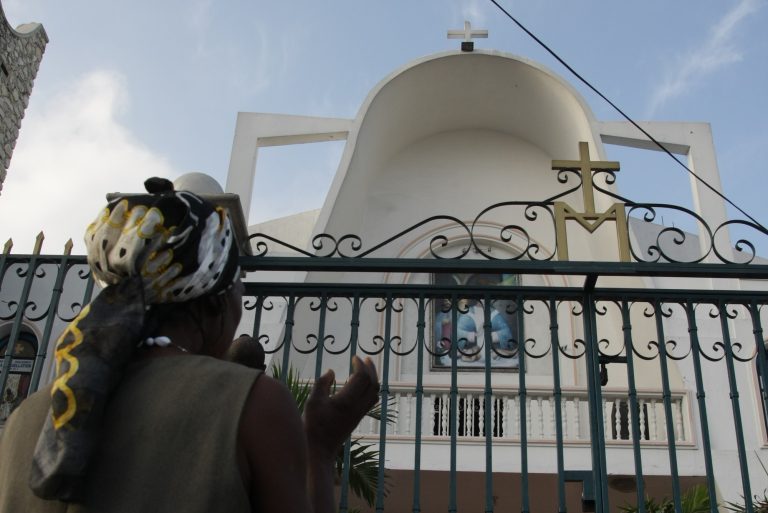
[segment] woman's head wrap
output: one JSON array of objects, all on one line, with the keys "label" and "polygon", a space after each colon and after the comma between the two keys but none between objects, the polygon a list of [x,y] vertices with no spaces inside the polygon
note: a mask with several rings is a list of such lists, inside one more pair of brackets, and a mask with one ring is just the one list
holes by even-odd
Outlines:
[{"label": "woman's head wrap", "polygon": [[218,292],[231,285],[237,274],[237,249],[229,217],[224,209],[213,206],[191,192],[173,190],[172,184],[167,180],[152,178],[145,185],[151,194],[122,197],[110,202],[95,221],[88,227],[85,237],[89,264],[97,281],[104,285],[114,285],[128,277],[141,276],[146,303],[150,304],[187,301],[204,295]]},{"label": "woman's head wrap", "polygon": [[95,279],[104,289],[70,324],[60,337],[56,347],[56,378],[52,386],[51,411],[38,440],[33,460],[30,487],[41,498],[76,501],[81,498],[88,462],[99,437],[103,412],[108,396],[118,383],[124,368],[139,343],[148,335],[145,328],[147,312],[153,304],[185,302],[199,297],[223,292],[235,282],[239,275],[237,246],[230,220],[225,210],[212,205],[193,193],[173,190],[171,181],[154,177],[144,182],[149,194],[124,196],[110,202],[85,232],[88,262]]}]

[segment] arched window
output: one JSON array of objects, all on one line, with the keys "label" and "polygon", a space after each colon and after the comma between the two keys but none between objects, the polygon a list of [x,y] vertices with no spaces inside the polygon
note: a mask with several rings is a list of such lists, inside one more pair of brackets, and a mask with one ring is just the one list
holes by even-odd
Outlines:
[{"label": "arched window", "polygon": [[[28,395],[33,367],[37,349],[37,337],[30,332],[22,331],[13,346],[12,359],[8,377],[2,395],[2,402],[0,402],[0,422],[4,422],[10,414],[21,402]],[[0,361],[4,358],[8,347],[9,335],[0,339]]]},{"label": "arched window", "polygon": [[[457,319],[456,335],[459,349],[457,367],[461,370],[483,371],[485,367],[485,355],[484,308],[482,302],[476,299],[459,298],[456,305],[452,305],[449,297],[433,301],[432,308],[432,370],[450,370],[452,365],[449,351],[453,331],[452,322],[454,311]],[[516,314],[511,300],[497,300],[490,306],[491,336],[491,359],[490,366],[494,371],[517,369],[519,363],[517,352],[518,344]],[[464,285],[475,288],[517,286],[520,282],[519,275],[495,273],[477,273],[473,274],[437,274],[433,276],[433,284],[448,286]]]}]

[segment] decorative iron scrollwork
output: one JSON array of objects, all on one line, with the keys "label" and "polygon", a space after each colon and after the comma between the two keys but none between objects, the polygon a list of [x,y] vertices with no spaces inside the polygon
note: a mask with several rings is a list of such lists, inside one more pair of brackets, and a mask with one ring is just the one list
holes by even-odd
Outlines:
[{"label": "decorative iron scrollwork", "polygon": [[[497,203],[484,208],[469,222],[452,215],[435,215],[418,222],[373,245],[366,246],[361,235],[349,234],[338,236],[327,233],[318,234],[310,241],[309,248],[301,248],[263,233],[255,233],[249,237],[256,257],[268,256],[271,251],[289,251],[297,255],[313,258],[359,258],[387,256],[398,252],[398,243],[424,240],[428,256],[435,259],[454,260],[477,256],[489,260],[522,260],[544,261],[569,259],[567,225],[580,225],[584,232],[592,233],[606,222],[614,222],[619,260],[647,263],[693,263],[717,261],[728,264],[750,264],[756,259],[758,243],[740,235],[733,244],[730,240],[730,231],[737,228],[764,237],[768,236],[768,231],[756,223],[744,220],[731,220],[713,226],[697,213],[682,206],[659,203],[638,203],[623,197],[610,189],[617,181],[618,162],[590,161],[587,143],[581,142],[579,161],[553,161],[557,182],[566,186],[565,190],[542,201],[510,201]],[[659,222],[663,211],[671,211],[688,219],[699,231],[695,234]],[[611,203],[603,213],[597,209],[597,194]],[[583,195],[581,211],[564,199]],[[503,252],[492,252],[491,248],[503,248]]]}]

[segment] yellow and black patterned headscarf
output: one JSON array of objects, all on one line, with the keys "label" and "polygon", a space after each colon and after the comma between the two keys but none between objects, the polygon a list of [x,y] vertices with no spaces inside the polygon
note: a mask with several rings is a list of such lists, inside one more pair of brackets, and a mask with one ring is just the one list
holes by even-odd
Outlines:
[{"label": "yellow and black patterned headscarf", "polygon": [[135,349],[147,335],[145,325],[152,305],[181,302],[226,291],[239,277],[238,252],[230,220],[225,210],[215,207],[193,193],[173,190],[171,181],[153,177],[145,182],[148,194],[125,196],[110,202],[86,231],[85,239],[89,264],[95,280],[104,287],[101,293],[73,320],[60,337],[56,346],[56,378],[52,386],[51,413],[45,423],[36,447],[30,480],[31,489],[41,498],[76,501],[80,499],[89,460],[99,436],[104,408],[110,393],[117,385]]},{"label": "yellow and black patterned headscarf", "polygon": [[128,277],[140,276],[144,286],[145,301],[149,304],[187,301],[204,295],[218,292],[231,285],[237,273],[237,248],[229,219],[225,210],[219,207],[215,208],[195,194],[184,191],[174,191],[170,181],[153,177],[144,184],[152,194],[129,196],[112,201],[88,228],[85,237],[89,263],[96,279],[102,284],[113,285]]}]

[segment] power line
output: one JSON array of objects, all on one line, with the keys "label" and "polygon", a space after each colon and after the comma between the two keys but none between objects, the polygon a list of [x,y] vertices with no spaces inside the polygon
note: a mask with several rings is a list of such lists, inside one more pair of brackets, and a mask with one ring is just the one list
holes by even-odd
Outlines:
[{"label": "power line", "polygon": [[663,152],[665,153],[696,179],[721,198],[740,212],[761,229],[766,232],[768,231],[765,227],[723,194],[698,175],[672,153],[636,122],[626,114],[616,105],[588,81],[584,78],[573,68],[547,45],[507,11],[495,0],[489,0],[522,30],[543,48],[578,79],[606,102],[624,118],[632,124]]}]

